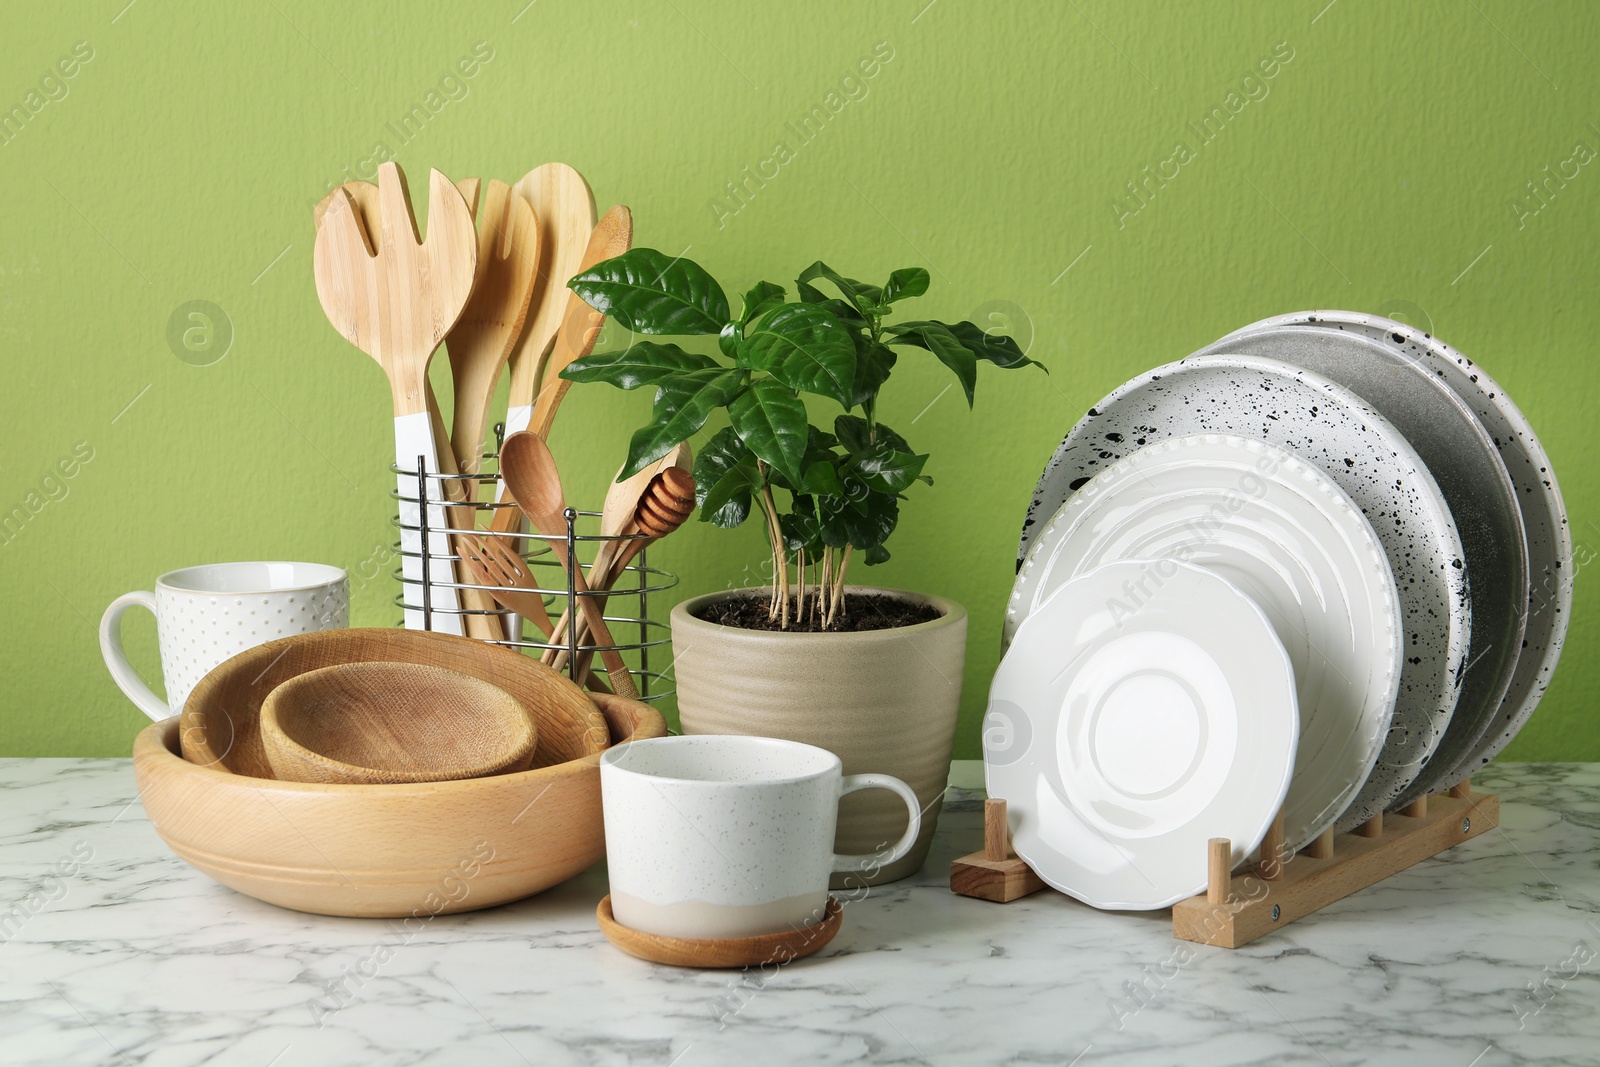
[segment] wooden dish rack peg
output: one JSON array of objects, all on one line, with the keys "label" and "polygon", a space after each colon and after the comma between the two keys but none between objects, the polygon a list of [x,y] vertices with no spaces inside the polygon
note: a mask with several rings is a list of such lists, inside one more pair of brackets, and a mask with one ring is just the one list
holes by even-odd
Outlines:
[{"label": "wooden dish rack peg", "polygon": [[[1297,854],[1286,854],[1282,811],[1273,820],[1255,861],[1231,871],[1231,844],[1227,838],[1210,838],[1207,857],[1208,891],[1172,906],[1174,938],[1235,949],[1499,825],[1499,797],[1472,793],[1467,779],[1444,793],[1420,798],[1401,809],[1378,815],[1349,833],[1336,834],[1330,829]],[[984,811],[984,849],[952,861],[951,891],[1003,904],[1046,888],[1046,883],[1012,851],[1005,800],[988,799]]]}]

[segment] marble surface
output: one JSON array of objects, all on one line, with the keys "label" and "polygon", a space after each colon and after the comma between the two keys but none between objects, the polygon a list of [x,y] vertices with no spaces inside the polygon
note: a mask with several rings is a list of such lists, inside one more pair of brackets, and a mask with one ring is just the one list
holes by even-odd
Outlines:
[{"label": "marble surface", "polygon": [[1049,891],[1005,906],[953,896],[946,886],[949,859],[979,846],[977,795],[954,795],[923,873],[848,903],[840,936],[819,955],[766,974],[684,971],[645,963],[619,953],[598,932],[593,907],[606,888],[603,866],[532,900],[481,913],[437,917],[413,932],[376,920],[332,919],[280,910],[224,889],[170,855],[143,814],[126,760],[0,760],[0,1063],[188,1065],[456,1065],[824,1063],[988,1064],[1392,1064],[1485,1067],[1526,1062],[1597,1064],[1600,1050],[1600,765],[1494,765],[1474,781],[1503,795],[1502,827],[1237,952],[1174,942],[1167,913],[1102,914]]}]

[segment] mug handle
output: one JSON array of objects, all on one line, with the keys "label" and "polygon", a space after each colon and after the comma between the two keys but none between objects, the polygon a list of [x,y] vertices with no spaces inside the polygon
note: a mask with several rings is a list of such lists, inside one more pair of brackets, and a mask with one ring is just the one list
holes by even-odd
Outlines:
[{"label": "mug handle", "polygon": [[886,866],[902,858],[911,850],[921,831],[921,808],[919,799],[909,785],[900,779],[886,774],[870,773],[844,776],[841,783],[840,796],[871,788],[887,789],[897,793],[906,804],[910,818],[908,828],[899,840],[891,847],[887,856],[876,854],[852,855],[833,855],[833,869],[835,873],[858,872],[872,868]]},{"label": "mug handle", "polygon": [[158,697],[139,676],[125,655],[120,632],[121,617],[128,608],[135,606],[144,607],[154,615],[157,611],[155,593],[148,591],[135,591],[120,596],[107,607],[100,624],[99,639],[103,658],[114,681],[127,697],[151,718],[158,721],[170,717],[173,713],[165,701]]}]

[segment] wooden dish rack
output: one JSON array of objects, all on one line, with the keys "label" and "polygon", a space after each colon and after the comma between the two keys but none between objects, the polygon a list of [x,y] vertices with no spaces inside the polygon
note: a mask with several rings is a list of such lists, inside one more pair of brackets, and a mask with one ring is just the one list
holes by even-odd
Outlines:
[{"label": "wooden dish rack", "polygon": [[[1276,815],[1254,861],[1230,871],[1231,842],[1223,837],[1208,841],[1208,891],[1172,906],[1174,938],[1234,949],[1483,833],[1499,824],[1499,796],[1472,792],[1467,779],[1443,793],[1421,798],[1398,810],[1377,815],[1350,832],[1336,835],[1331,828],[1298,853],[1285,854],[1283,813]],[[960,895],[1006,903],[1048,887],[1012,850],[1005,800],[987,799],[984,810],[984,849],[952,861],[950,889]]]}]

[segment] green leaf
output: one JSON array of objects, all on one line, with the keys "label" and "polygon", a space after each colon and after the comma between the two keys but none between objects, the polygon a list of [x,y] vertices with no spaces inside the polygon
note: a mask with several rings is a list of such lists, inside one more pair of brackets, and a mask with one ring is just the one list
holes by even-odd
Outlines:
[{"label": "green leaf", "polygon": [[724,427],[697,454],[694,465],[697,500],[701,520],[723,528],[737,527],[748,518],[752,507],[752,491],[758,487],[758,473],[755,466],[755,458],[732,427]]},{"label": "green leaf", "polygon": [[742,324],[738,322],[730,322],[725,324],[720,332],[718,342],[721,353],[730,359],[736,360],[738,347],[743,335]]},{"label": "green leaf", "polygon": [[785,288],[769,281],[760,281],[743,296],[743,308],[739,321],[740,326],[746,324],[772,308],[784,302]]},{"label": "green leaf", "polygon": [[843,490],[837,471],[832,463],[825,460],[820,460],[808,464],[800,488],[802,493],[814,496],[835,496],[841,494]]},{"label": "green leaf", "polygon": [[792,303],[778,306],[765,314],[739,346],[739,361],[742,366],[770,373],[794,390],[811,392],[837,400],[844,407],[850,406],[856,367],[856,349],[850,333],[834,316],[812,304]]},{"label": "green leaf", "polygon": [[559,375],[564,379],[579,383],[604,382],[625,390],[658,383],[680,372],[712,368],[718,365],[707,356],[688,352],[671,343],[637,342],[622,352],[593,355],[574,361]]},{"label": "green leaf", "polygon": [[830,282],[862,313],[869,316],[880,309],[884,292],[877,287],[839,274],[819,260],[800,274],[797,282],[802,285],[821,278]]},{"label": "green leaf", "polygon": [[868,566],[874,566],[888,561],[892,556],[882,544],[869,546],[864,554],[864,563]]},{"label": "green leaf", "polygon": [[912,449],[903,437],[883,423],[872,425],[862,418],[851,415],[842,415],[835,418],[834,429],[839,441],[852,456],[863,456],[876,446],[887,446],[895,450],[910,453]]},{"label": "green leaf", "polygon": [[902,451],[881,441],[854,458],[856,470],[869,487],[878,492],[898,493],[908,488],[919,476],[928,456]]},{"label": "green leaf", "polygon": [[945,324],[948,330],[979,359],[984,359],[1000,367],[1009,369],[1031,365],[1038,366],[1048,374],[1048,369],[1036,361],[1027,358],[1015,340],[1003,334],[986,332],[972,322],[964,321],[953,324]]},{"label": "green leaf", "polygon": [[901,299],[923,296],[927,291],[931,280],[928,270],[917,267],[900,269],[893,272],[882,292],[882,303],[887,305]]},{"label": "green leaf", "polygon": [[897,359],[896,352],[884,345],[861,337],[857,347],[856,373],[853,384],[850,407],[863,406],[873,400],[889,377]]},{"label": "green leaf", "polygon": [[896,336],[892,343],[913,345],[928,350],[955,373],[965,392],[970,408],[973,402],[976,380],[976,356],[951,331],[945,324],[933,321],[916,321],[896,324],[892,329]]},{"label": "green leaf", "polygon": [[670,257],[658,250],[640,247],[600,263],[572,278],[567,285],[592,307],[604,313],[629,330],[646,335],[672,334],[681,335],[718,334],[730,317],[727,297],[716,281],[699,265],[681,257]]},{"label": "green leaf", "polygon": [[732,426],[746,446],[793,485],[802,484],[799,467],[806,450],[809,425],[804,405],[789,388],[774,378],[764,378],[756,381],[729,404],[729,415]]},{"label": "green leaf", "polygon": [[898,523],[898,501],[893,494],[871,493],[865,497],[865,509],[848,508],[841,512],[841,518],[849,543],[865,550],[884,544]]},{"label": "green leaf", "polygon": [[731,369],[711,368],[680,373],[661,381],[655,399],[650,423],[634,433],[630,442],[628,461],[618,480],[632,476],[701,429],[714,411],[734,401],[744,387],[745,372]]}]

